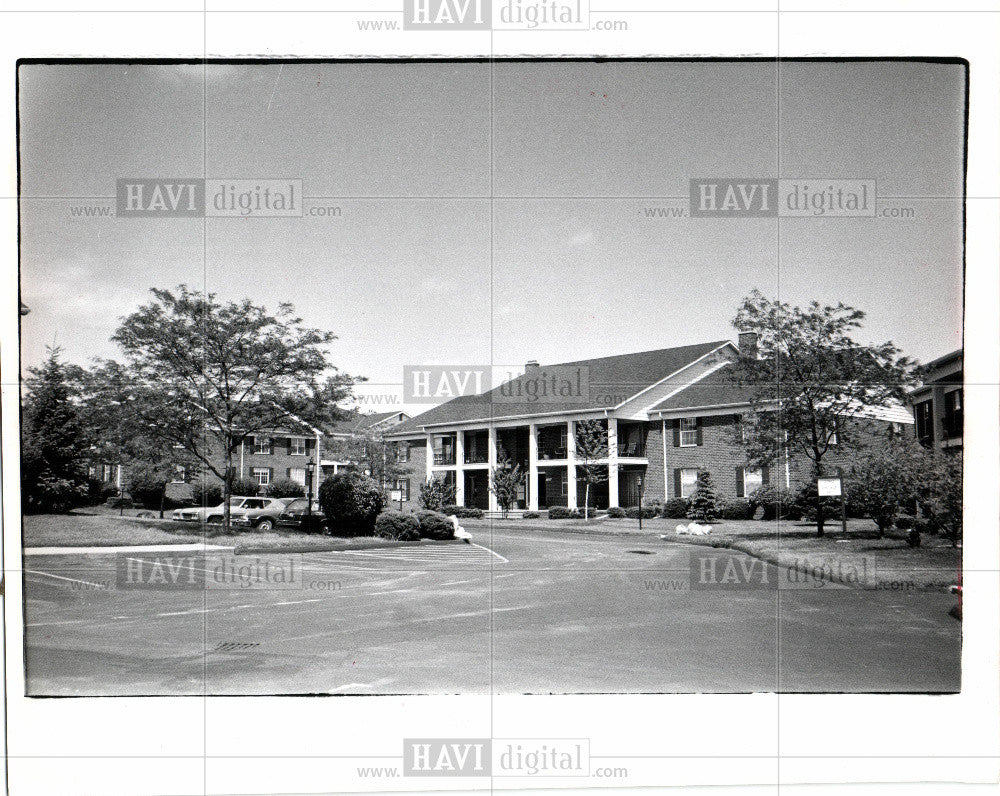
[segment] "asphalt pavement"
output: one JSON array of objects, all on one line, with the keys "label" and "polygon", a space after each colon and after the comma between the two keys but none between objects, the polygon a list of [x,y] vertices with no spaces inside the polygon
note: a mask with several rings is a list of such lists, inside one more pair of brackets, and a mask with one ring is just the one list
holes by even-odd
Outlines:
[{"label": "asphalt pavement", "polygon": [[351,551],[219,557],[213,554],[146,552],[36,555],[25,558],[27,677],[29,695],[533,693],[797,692],[953,692],[960,689],[961,624],[947,614],[955,598],[939,592],[860,590],[778,569],[741,553],[676,544],[655,538],[576,534],[504,526],[502,530],[477,531],[473,544],[450,542]]}]

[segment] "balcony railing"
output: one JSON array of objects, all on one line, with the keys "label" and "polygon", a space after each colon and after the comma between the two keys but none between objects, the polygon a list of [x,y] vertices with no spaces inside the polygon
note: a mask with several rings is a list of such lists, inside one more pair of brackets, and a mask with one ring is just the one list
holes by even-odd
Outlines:
[{"label": "balcony railing", "polygon": [[465,451],[465,463],[470,464],[483,464],[488,462],[488,457],[487,452],[471,451]]},{"label": "balcony railing", "polygon": [[456,460],[455,457],[455,451],[451,451],[435,452],[433,457],[434,465],[439,466],[447,466],[454,465]]},{"label": "balcony railing", "polygon": [[553,446],[540,447],[539,450],[539,459],[545,460],[564,459],[567,457],[567,447]]},{"label": "balcony railing", "polygon": [[623,442],[618,444],[618,457],[628,457],[639,458],[646,457],[645,444],[641,442]]}]

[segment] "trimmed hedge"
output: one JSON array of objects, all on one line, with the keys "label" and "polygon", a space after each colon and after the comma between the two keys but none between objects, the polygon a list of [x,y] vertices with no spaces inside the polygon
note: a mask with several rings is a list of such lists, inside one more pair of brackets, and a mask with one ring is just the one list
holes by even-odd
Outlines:
[{"label": "trimmed hedge", "polygon": [[450,516],[455,516],[461,519],[467,518],[476,519],[481,519],[484,515],[483,510],[478,508],[460,506],[451,504],[441,507],[441,513]]},{"label": "trimmed hedge", "polygon": [[[644,506],[641,510],[641,515],[643,519],[651,519],[657,515],[655,508],[651,506]],[[628,507],[625,511],[625,516],[631,519],[638,519],[640,515],[640,511],[639,507]],[[609,516],[611,511],[609,508]]]},{"label": "trimmed hedge", "polygon": [[671,519],[685,519],[687,516],[688,506],[688,502],[686,498],[675,497],[670,499],[665,502],[662,511],[663,517]]},{"label": "trimmed hedge", "polygon": [[534,511],[527,511],[522,514],[522,519],[539,519],[542,515],[538,512]]},{"label": "trimmed hedge", "polygon": [[553,506],[548,509],[548,519],[577,519],[582,517],[582,514],[577,509],[573,509],[563,506]]},{"label": "trimmed hedge", "polygon": [[305,490],[303,486],[294,480],[288,479],[280,479],[266,487],[266,495],[271,498],[294,498],[305,497]]},{"label": "trimmed hedge", "polygon": [[426,538],[434,540],[446,540],[454,538],[454,527],[450,517],[442,513],[430,510],[420,510],[414,515],[419,522],[419,531],[421,538]]},{"label": "trimmed hedge", "polygon": [[626,515],[626,510],[619,507],[610,507],[608,510],[608,516],[611,518],[624,518]]},{"label": "trimmed hedge", "polygon": [[895,523],[895,527],[900,530],[908,530],[916,527],[915,518],[907,515],[900,515],[896,517]]},{"label": "trimmed hedge", "polygon": [[720,513],[721,518],[725,520],[747,520],[752,519],[756,508],[747,500],[738,499],[723,503]]},{"label": "trimmed hedge", "polygon": [[387,539],[405,541],[418,541],[421,537],[421,527],[420,522],[416,516],[393,510],[387,510],[378,515],[375,522],[375,535]]}]

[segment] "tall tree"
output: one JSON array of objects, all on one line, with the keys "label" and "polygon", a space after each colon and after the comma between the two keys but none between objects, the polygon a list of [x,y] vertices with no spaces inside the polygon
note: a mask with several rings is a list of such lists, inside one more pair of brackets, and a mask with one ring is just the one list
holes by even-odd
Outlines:
[{"label": "tall tree", "polygon": [[848,471],[847,500],[875,521],[880,539],[892,527],[901,508],[916,501],[919,496],[923,475],[927,470],[928,452],[908,434],[896,437],[872,439],[858,447],[852,456]]},{"label": "tall tree", "polygon": [[348,398],[357,379],[341,373],[329,364],[325,347],[336,338],[329,332],[304,326],[290,304],[282,303],[275,314],[249,300],[221,302],[215,294],[196,292],[181,284],[175,291],[152,288],[153,300],[124,319],[112,338],[125,354],[124,372],[131,386],[125,397],[132,416],[147,426],[151,435],[167,444],[180,446],[223,483],[224,525],[229,526],[229,502],[235,452],[245,438],[290,425],[332,423],[342,415],[336,405]]},{"label": "tall tree", "polygon": [[[740,305],[732,324],[741,332],[757,332],[757,356],[741,355],[731,372],[736,383],[749,389],[751,408],[741,425],[750,465],[761,466],[773,463],[784,446],[811,461],[814,478],[825,476],[824,458],[834,449],[846,450],[856,443],[873,410],[904,404],[907,388],[915,384],[915,362],[902,355],[892,342],[862,345],[851,337],[861,327],[866,313],[842,303],[824,306],[814,301],[802,308],[767,298],[755,289]],[[817,534],[825,533],[821,499],[817,494]]]},{"label": "tall tree", "polygon": [[330,454],[337,460],[347,462],[364,471],[385,490],[393,488],[394,481],[410,476],[412,469],[406,463],[398,461],[397,450],[399,443],[385,441],[383,430],[369,428],[359,431],[349,438],[333,441],[329,447]]},{"label": "tall tree", "polygon": [[578,473],[582,474],[585,484],[584,509],[584,518],[589,520],[590,495],[591,487],[609,480],[608,465],[605,463],[609,455],[608,431],[603,422],[595,419],[579,421],[576,426],[576,468]]},{"label": "tall tree", "polygon": [[88,483],[84,466],[88,445],[83,432],[71,382],[74,378],[71,366],[64,365],[60,360],[61,350],[52,346],[42,367],[29,369],[23,406],[22,447],[22,504],[25,511],[66,511],[86,499]]}]

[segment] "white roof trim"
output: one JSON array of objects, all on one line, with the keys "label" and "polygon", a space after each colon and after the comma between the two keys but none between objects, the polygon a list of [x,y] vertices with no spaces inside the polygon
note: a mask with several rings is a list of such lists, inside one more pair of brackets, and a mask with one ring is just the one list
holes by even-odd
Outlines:
[{"label": "white roof trim", "polygon": [[730,340],[707,352],[696,359],[686,364],[677,370],[626,399],[626,400],[613,407],[613,409],[618,409],[647,392],[653,389],[689,368],[695,365],[702,360],[710,356],[727,347],[732,347],[738,354],[738,349]]}]

